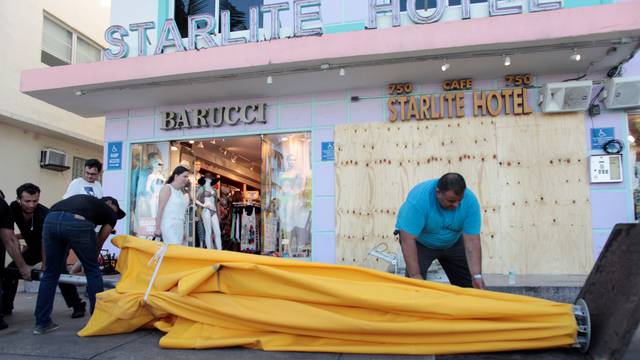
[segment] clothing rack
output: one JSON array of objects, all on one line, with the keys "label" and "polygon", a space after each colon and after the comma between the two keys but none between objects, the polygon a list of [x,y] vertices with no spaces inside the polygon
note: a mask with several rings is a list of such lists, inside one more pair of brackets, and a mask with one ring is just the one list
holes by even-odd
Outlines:
[{"label": "clothing rack", "polygon": [[261,208],[261,204],[260,203],[250,202],[234,202],[231,204],[235,207],[241,207],[250,206],[258,208]]}]

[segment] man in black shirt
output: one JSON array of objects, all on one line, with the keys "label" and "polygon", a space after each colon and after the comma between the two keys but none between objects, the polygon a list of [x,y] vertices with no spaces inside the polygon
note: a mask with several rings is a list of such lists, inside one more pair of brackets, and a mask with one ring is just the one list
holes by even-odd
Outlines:
[{"label": "man in black shirt", "polygon": [[[19,243],[14,233],[14,227],[10,208],[4,199],[4,194],[0,191],[0,265],[0,279],[4,276],[5,253],[5,248],[15,262],[22,276],[26,280],[30,280],[30,267],[25,262],[21,255]],[[6,329],[8,326],[4,321],[1,309],[1,302],[0,305],[0,330]]]},{"label": "man in black shirt", "polygon": [[[100,199],[87,195],[74,195],[53,205],[45,219],[43,231],[43,239],[45,254],[45,268],[41,278],[35,312],[36,320],[36,326],[32,333],[39,335],[56,330],[60,327],[52,321],[51,316],[55,295],[55,289],[60,275],[66,264],[66,253],[68,248],[72,249],[78,257],[85,270],[85,275],[87,279],[87,290],[90,302],[90,312],[93,313],[96,293],[103,291],[102,275],[98,265],[98,256],[103,244],[115,226],[118,219],[124,218],[125,214],[120,208],[117,200],[111,197],[104,197]],[[95,227],[99,225],[101,228],[96,238]]]},{"label": "man in black shirt", "polygon": [[[27,248],[22,251],[22,256],[27,265],[33,266],[43,260],[42,232],[45,217],[50,210],[39,203],[40,193],[40,188],[32,183],[26,183],[17,188],[16,192],[18,200],[12,202],[10,206],[13,220],[20,231],[20,235],[26,242]],[[17,271],[7,271],[2,282],[2,315],[8,315],[12,313],[14,299],[16,294],[19,278]],[[72,318],[84,317],[86,305],[79,297],[75,286],[70,284],[59,284],[62,295],[68,307],[73,309]],[[14,261],[8,265],[7,269],[18,269]]]}]

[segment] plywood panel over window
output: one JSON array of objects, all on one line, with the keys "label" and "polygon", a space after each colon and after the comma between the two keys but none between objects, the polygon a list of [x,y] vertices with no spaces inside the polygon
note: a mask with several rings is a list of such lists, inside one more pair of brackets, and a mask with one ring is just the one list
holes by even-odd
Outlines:
[{"label": "plywood panel over window", "polygon": [[521,274],[587,274],[593,263],[591,252],[591,213],[585,156],[584,117],[580,114],[554,116],[534,114],[530,116],[513,116],[389,124],[340,125],[336,127],[336,241],[337,263],[382,268],[387,266],[366,255],[378,243],[387,243],[391,249],[398,249],[393,234],[397,211],[411,188],[421,181],[436,178],[447,172],[458,172],[465,176],[468,186],[478,197],[482,207],[483,222],[482,235],[484,272],[489,273],[504,273],[513,270]]}]

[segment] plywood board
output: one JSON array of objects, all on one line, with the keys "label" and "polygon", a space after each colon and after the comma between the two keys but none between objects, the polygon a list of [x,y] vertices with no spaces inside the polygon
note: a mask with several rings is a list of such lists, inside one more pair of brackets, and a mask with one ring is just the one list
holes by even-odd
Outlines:
[{"label": "plywood board", "polygon": [[484,270],[489,273],[503,273],[514,271],[520,274],[586,273],[592,264],[591,251],[591,218],[585,156],[584,118],[580,114],[554,116],[535,114],[527,117],[517,116],[379,124],[340,125],[336,127],[336,177],[337,263],[385,269],[386,265],[367,255],[376,244],[385,243],[392,249],[399,249],[392,235],[397,212],[411,188],[421,181],[436,178],[447,172],[458,172],[465,176],[468,186],[480,199],[483,218],[482,234]]}]

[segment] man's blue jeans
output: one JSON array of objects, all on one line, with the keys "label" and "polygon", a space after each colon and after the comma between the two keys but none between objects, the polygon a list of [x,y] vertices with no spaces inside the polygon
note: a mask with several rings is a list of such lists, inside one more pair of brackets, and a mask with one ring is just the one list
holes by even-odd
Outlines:
[{"label": "man's blue jeans", "polygon": [[65,212],[50,212],[45,219],[43,230],[43,244],[45,252],[45,269],[41,277],[40,282],[35,312],[36,320],[36,326],[47,326],[52,322],[51,315],[57,286],[60,275],[66,267],[66,258],[69,248],[73,250],[84,267],[87,283],[87,290],[90,302],[90,309],[93,314],[96,293],[103,291],[103,283],[97,260],[98,256],[96,233],[94,224],[71,213]]}]

